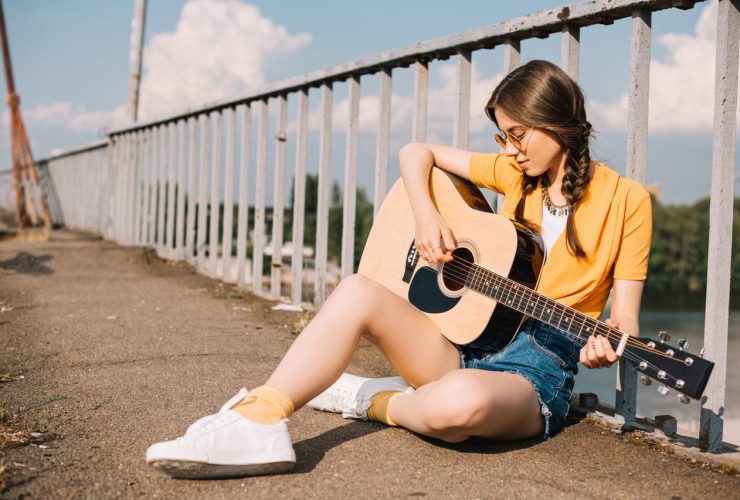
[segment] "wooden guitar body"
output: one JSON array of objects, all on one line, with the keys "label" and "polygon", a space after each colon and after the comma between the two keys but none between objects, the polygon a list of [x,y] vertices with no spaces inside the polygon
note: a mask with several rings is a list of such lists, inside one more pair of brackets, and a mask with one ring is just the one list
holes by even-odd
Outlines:
[{"label": "wooden guitar body", "polygon": [[402,180],[397,181],[389,192],[376,218],[361,259],[358,272],[380,283],[412,304],[431,318],[446,337],[454,343],[493,350],[500,350],[512,340],[525,315],[471,289],[471,285],[485,285],[474,281],[483,279],[472,270],[471,263],[495,272],[529,288],[535,287],[544,259],[544,249],[540,236],[503,216],[494,214],[479,189],[471,183],[434,167],[430,176],[429,189],[432,201],[450,228],[457,245],[452,262],[445,264],[430,264],[420,258],[414,244],[415,222]]}]

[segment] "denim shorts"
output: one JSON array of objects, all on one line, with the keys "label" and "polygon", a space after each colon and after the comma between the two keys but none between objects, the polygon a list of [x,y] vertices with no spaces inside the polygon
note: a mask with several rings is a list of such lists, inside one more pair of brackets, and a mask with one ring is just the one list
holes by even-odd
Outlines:
[{"label": "denim shorts", "polygon": [[574,384],[580,349],[566,335],[556,328],[534,319],[529,319],[522,327],[512,342],[502,350],[494,352],[459,345],[461,360],[461,367],[511,373],[522,376],[532,384],[537,395],[545,422],[543,438],[548,439],[564,427]]}]

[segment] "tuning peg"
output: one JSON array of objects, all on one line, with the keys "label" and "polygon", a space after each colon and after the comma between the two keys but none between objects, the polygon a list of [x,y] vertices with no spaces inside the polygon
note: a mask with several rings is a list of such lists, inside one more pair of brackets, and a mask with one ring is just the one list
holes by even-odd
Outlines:
[{"label": "tuning peg", "polygon": [[705,352],[705,348],[703,346],[699,352],[699,357],[702,358],[703,358],[703,356]]},{"label": "tuning peg", "polygon": [[664,396],[670,393],[671,389],[666,386],[667,385],[661,384],[660,384],[657,389],[658,393]]},{"label": "tuning peg", "polygon": [[679,394],[678,395],[678,399],[681,403],[685,404],[689,404],[691,400],[687,395]]},{"label": "tuning peg", "polygon": [[682,350],[688,349],[690,344],[689,343],[686,339],[679,339],[678,341],[678,345],[681,351]]},{"label": "tuning peg", "polygon": [[666,331],[660,331],[658,334],[659,339],[660,337],[662,343],[669,341],[671,337],[670,333]]},{"label": "tuning peg", "polygon": [[641,384],[648,386],[649,386],[652,384],[652,380],[649,376],[642,374],[639,379]]}]

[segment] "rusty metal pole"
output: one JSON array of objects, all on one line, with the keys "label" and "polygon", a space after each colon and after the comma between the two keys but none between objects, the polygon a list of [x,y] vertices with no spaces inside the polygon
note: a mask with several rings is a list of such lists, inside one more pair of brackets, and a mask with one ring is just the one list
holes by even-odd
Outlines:
[{"label": "rusty metal pole", "polygon": [[129,60],[130,64],[129,101],[128,103],[130,115],[133,122],[138,121],[138,105],[142,63],[142,51],[146,13],[146,0],[135,0],[134,15],[131,25],[130,54]]},{"label": "rusty metal pole", "polygon": [[[38,199],[41,210],[41,215],[46,228],[51,228],[51,221],[45,195],[40,185],[37,169],[33,157],[20,110],[20,98],[15,91],[9,48],[2,4],[2,0],[0,0],[0,38],[2,42],[3,59],[7,89],[7,102],[9,107],[14,184],[14,190],[16,198],[16,217],[20,227],[27,227],[36,224],[37,219],[36,215],[34,191],[38,192]],[[24,182],[29,186],[29,193],[26,193]],[[26,195],[30,196],[29,204],[26,205]]]},{"label": "rusty metal pole", "polygon": [[2,43],[3,58],[7,90],[7,102],[10,112],[10,123],[13,179],[15,200],[16,217],[17,221],[22,228],[30,224],[25,205],[25,195],[21,175],[19,152],[18,144],[14,137],[15,133],[16,111],[18,108],[19,98],[15,92],[14,82],[11,65],[9,48],[7,40],[2,2],[2,0],[0,0],[0,36]]}]

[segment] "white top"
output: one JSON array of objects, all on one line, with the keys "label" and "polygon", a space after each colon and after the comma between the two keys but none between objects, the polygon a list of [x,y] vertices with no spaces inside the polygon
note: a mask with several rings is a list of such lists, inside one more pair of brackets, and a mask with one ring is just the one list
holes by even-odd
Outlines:
[{"label": "white top", "polygon": [[544,241],[546,248],[546,255],[548,255],[560,235],[566,227],[567,217],[566,215],[552,215],[543,202],[543,211],[541,235]]}]

